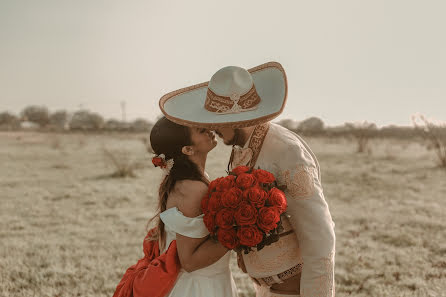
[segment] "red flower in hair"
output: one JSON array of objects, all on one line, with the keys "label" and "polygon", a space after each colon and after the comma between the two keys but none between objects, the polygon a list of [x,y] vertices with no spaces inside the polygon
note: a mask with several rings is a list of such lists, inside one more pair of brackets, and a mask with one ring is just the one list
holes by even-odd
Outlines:
[{"label": "red flower in hair", "polygon": [[153,165],[156,167],[166,168],[166,162],[162,157],[156,156],[157,157],[153,157],[152,160]]}]

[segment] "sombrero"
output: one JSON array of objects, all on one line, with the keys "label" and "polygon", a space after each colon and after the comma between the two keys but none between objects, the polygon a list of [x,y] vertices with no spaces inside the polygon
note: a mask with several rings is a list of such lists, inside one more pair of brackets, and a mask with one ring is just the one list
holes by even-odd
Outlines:
[{"label": "sombrero", "polygon": [[161,97],[159,104],[161,111],[169,120],[182,125],[193,127],[202,127],[210,129],[217,129],[223,127],[239,128],[257,125],[272,120],[282,112],[285,105],[287,94],[287,81],[285,72],[282,66],[276,62],[269,62],[247,70],[241,67],[233,66],[225,67],[217,71],[212,77],[210,81],[173,91]]}]

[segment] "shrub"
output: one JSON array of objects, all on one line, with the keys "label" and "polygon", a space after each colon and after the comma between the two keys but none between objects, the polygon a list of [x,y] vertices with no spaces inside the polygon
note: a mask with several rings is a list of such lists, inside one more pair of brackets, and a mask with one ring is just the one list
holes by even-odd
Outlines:
[{"label": "shrub", "polygon": [[67,111],[63,110],[60,110],[50,114],[49,119],[49,123],[53,126],[58,129],[68,129],[68,115]]},{"label": "shrub", "polygon": [[405,139],[412,139],[417,136],[417,133],[413,127],[410,127],[390,125],[391,126],[386,126],[379,129],[379,136],[382,137],[392,138]]},{"label": "shrub", "polygon": [[70,121],[70,129],[81,130],[98,130],[102,128],[103,128],[104,122],[104,121],[101,115],[86,110],[82,110],[74,113]]},{"label": "shrub", "polygon": [[130,160],[129,156],[130,154],[125,152],[121,152],[113,151],[103,148],[103,153],[106,159],[106,162],[112,166],[115,171],[109,176],[121,178],[126,177],[135,177],[134,170],[139,167],[137,163]]},{"label": "shrub", "polygon": [[296,131],[299,124],[297,121],[290,119],[283,119],[276,123],[292,131]]},{"label": "shrub", "polygon": [[425,141],[425,145],[430,148],[434,150],[438,159],[440,167],[446,168],[446,123],[434,123],[434,121],[426,119],[426,117],[422,115],[412,116],[412,121],[416,129]]},{"label": "shrub", "polygon": [[48,125],[49,121],[49,112],[47,107],[43,106],[27,106],[21,113],[22,120],[32,122],[37,124],[41,127],[45,127]]},{"label": "shrub", "polygon": [[356,139],[357,143],[357,151],[358,153],[362,153],[368,151],[370,151],[369,142],[370,138],[376,135],[377,131],[377,128],[375,124],[364,121],[365,122],[347,123],[345,125],[347,129],[349,129],[351,135]]},{"label": "shrub", "polygon": [[107,120],[104,125],[104,129],[108,131],[124,131],[128,130],[129,126],[130,125],[126,123],[115,119],[109,119],[111,120]]},{"label": "shrub", "polygon": [[297,131],[303,134],[320,134],[324,132],[324,124],[322,120],[316,117],[311,117],[299,123],[297,127]]},{"label": "shrub", "polygon": [[150,122],[146,120],[142,119],[137,119],[131,123],[130,126],[131,130],[135,132],[150,132],[150,131],[153,126],[154,125]]},{"label": "shrub", "polygon": [[2,128],[11,129],[15,129],[19,127],[20,125],[20,121],[18,117],[8,112],[1,112],[0,115],[0,127]]}]

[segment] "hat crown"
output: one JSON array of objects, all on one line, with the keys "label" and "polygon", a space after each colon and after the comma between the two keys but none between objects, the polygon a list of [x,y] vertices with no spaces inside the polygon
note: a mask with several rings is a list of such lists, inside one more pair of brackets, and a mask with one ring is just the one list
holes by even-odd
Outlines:
[{"label": "hat crown", "polygon": [[208,88],[216,94],[220,96],[227,96],[225,97],[233,96],[234,94],[242,96],[243,95],[250,91],[253,86],[253,80],[251,74],[246,70],[240,67],[234,66],[228,66],[219,70],[214,74],[209,82]]}]

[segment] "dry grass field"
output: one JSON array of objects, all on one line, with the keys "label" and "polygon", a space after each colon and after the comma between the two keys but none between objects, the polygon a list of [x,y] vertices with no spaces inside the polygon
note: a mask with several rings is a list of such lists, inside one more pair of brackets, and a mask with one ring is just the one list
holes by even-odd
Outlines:
[{"label": "dry grass field", "polygon": [[[115,135],[46,134],[31,132],[1,132],[0,140],[0,296],[58,296],[111,296],[125,269],[136,262],[142,255],[142,242],[146,228],[146,223],[153,213],[157,198],[156,194],[161,172],[151,166],[150,158],[141,139],[144,135]],[[356,144],[347,139],[306,138],[321,162],[325,194],[336,225],[337,244],[336,259],[336,284],[337,296],[446,296],[446,170],[436,167],[433,154],[417,143],[399,140],[372,140],[369,154],[355,154]],[[104,148],[135,165],[135,178],[112,178],[114,170],[104,153]],[[230,149],[220,144],[209,156],[207,167],[211,178],[223,175]],[[254,296],[250,282],[233,261],[233,271],[241,296]]]}]

